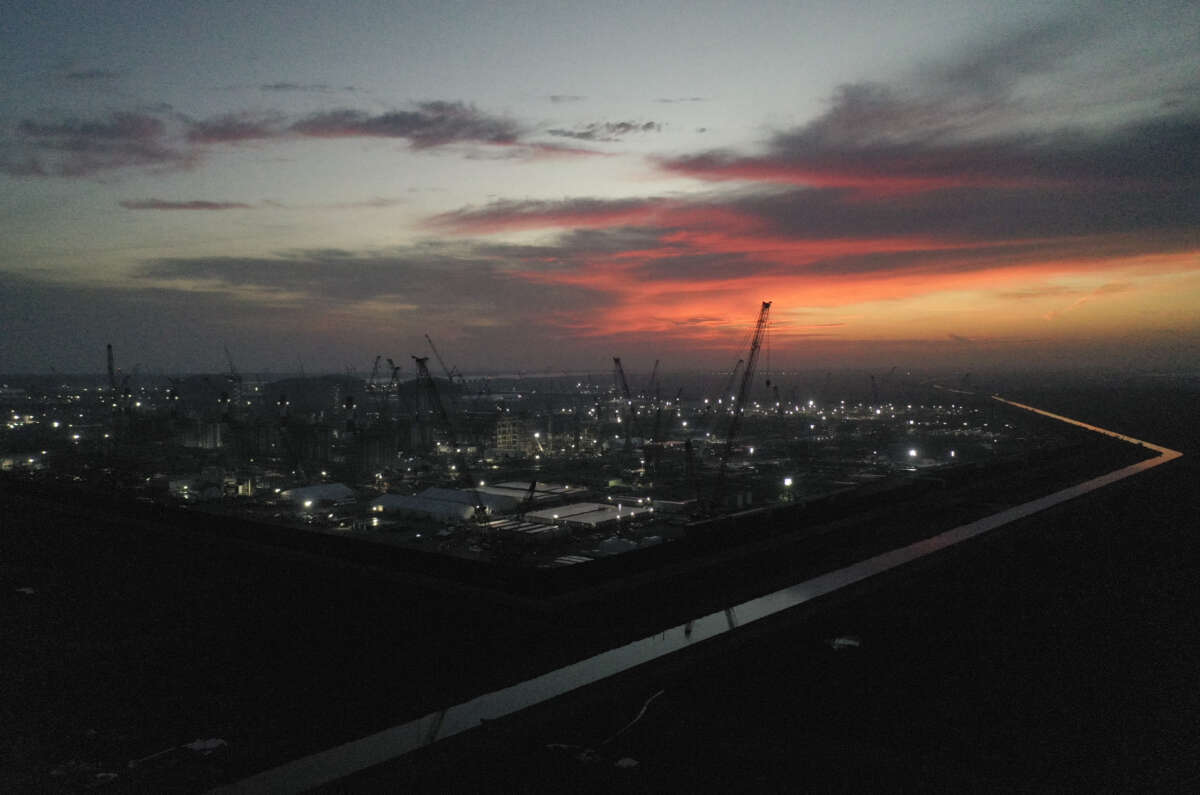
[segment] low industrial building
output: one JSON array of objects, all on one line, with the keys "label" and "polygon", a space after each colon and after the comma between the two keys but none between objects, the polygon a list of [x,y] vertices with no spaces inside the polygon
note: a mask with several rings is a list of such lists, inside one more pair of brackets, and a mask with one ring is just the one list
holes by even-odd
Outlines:
[{"label": "low industrial building", "polygon": [[590,530],[619,526],[636,518],[649,516],[653,511],[651,507],[632,505],[584,502],[539,510],[525,513],[525,518],[529,521]]},{"label": "low industrial building", "polygon": [[374,513],[433,519],[440,521],[465,521],[471,518],[475,512],[473,505],[469,502],[451,501],[431,498],[420,495],[407,495],[385,494],[372,501],[369,509]]},{"label": "low industrial building", "polygon": [[330,483],[326,484],[317,484],[290,489],[280,493],[280,498],[292,503],[300,508],[310,508],[324,504],[328,505],[354,501],[356,497],[354,490],[342,483]]},{"label": "low industrial building", "polygon": [[[552,502],[583,497],[588,491],[586,487],[561,484],[544,483],[539,481],[535,483],[533,500],[535,504]],[[519,491],[523,500],[529,491],[529,482],[507,481],[487,487],[503,489],[510,491]]]},{"label": "low industrial building", "polygon": [[29,452],[31,453],[7,453],[0,456],[0,470],[5,471],[21,470],[26,471],[39,471],[47,468],[43,456],[39,453]]},{"label": "low industrial building", "polygon": [[526,539],[538,542],[544,542],[563,536],[568,531],[564,527],[514,519],[503,519],[490,522],[486,525],[486,530],[493,533],[514,534]]},{"label": "low industrial building", "polygon": [[430,487],[415,495],[385,494],[372,501],[370,505],[371,512],[416,516],[444,521],[464,521],[472,518],[475,513],[476,500],[490,512],[499,513],[515,510],[521,500],[518,496],[504,493],[494,494],[479,488],[475,491]]},{"label": "low industrial building", "polygon": [[680,500],[671,500],[655,498],[651,500],[651,504],[658,512],[666,514],[684,514],[689,512],[696,508],[698,502],[696,499]]}]

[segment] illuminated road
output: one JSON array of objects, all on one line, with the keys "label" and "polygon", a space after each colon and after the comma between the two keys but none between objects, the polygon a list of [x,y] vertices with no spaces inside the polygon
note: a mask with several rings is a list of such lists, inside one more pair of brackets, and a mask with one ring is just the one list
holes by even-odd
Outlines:
[{"label": "illuminated road", "polygon": [[485,720],[498,719],[743,626],[858,583],[1180,457],[1179,452],[1020,403],[993,396],[1000,402],[1154,450],[1158,456],[1114,471],[928,538],[702,617],[651,636],[409,722],[257,774],[215,792],[230,793],[290,793],[314,788],[401,756],[419,748],[479,726]]},{"label": "illuminated road", "polygon": [[1044,416],[1080,427],[1137,445],[1141,445],[1159,453],[1161,459],[1151,459],[1150,461],[1154,466],[1180,457],[1182,453],[1116,432],[1098,427],[1085,422],[1073,419],[1027,405],[996,396],[992,396],[994,400]]}]

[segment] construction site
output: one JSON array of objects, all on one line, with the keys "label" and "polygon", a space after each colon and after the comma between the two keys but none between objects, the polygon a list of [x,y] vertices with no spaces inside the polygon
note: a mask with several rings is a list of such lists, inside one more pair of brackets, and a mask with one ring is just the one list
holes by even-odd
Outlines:
[{"label": "construction site", "polygon": [[226,372],[159,378],[120,368],[109,344],[104,378],[43,378],[4,385],[3,468],[13,476],[213,518],[418,552],[423,562],[441,556],[484,566],[539,570],[577,567],[675,542],[794,526],[835,507],[883,503],[977,477],[982,470],[1058,454],[1077,443],[1066,430],[1046,427],[971,393],[970,373],[935,382],[909,372],[780,373],[769,369],[770,301],[762,303],[736,360],[720,371],[678,373],[654,363],[648,370],[629,373],[615,355],[610,373],[532,373],[467,376],[445,360],[427,334],[428,355],[375,356],[368,374],[253,376],[241,373],[226,347]]},{"label": "construction site", "polygon": [[[629,769],[577,761],[572,731],[603,735],[600,713],[624,701],[621,723],[661,687],[673,710],[653,714],[654,730],[620,737],[621,755],[668,760],[695,725],[724,728],[737,698],[695,708],[750,669],[773,672],[747,699],[786,703],[785,728],[799,715],[821,715],[810,739],[842,774],[841,740],[868,729],[902,749],[912,734],[893,717],[940,704],[950,719],[969,713],[937,672],[896,685],[893,663],[937,650],[991,648],[982,659],[1003,658],[1008,641],[1039,619],[1047,628],[1029,647],[1060,642],[1064,620],[1042,611],[1047,600],[1082,588],[1093,620],[1081,622],[1071,669],[1106,660],[1104,623],[1122,605],[1107,601],[1110,565],[1140,554],[1135,544],[1092,554],[1097,539],[1131,539],[1129,488],[1102,503],[1074,499],[1025,529],[939,550],[938,540],[1119,473],[1161,451],[998,399],[995,391],[1080,417],[1122,393],[1107,382],[1076,392],[1059,384],[1047,399],[1040,374],[997,389],[996,376],[909,369],[792,371],[770,367],[769,303],[747,325],[746,344],[722,369],[685,372],[615,356],[598,372],[462,373],[426,339],[420,355],[367,357],[366,375],[244,374],[226,349],[223,372],[174,376],[144,374],[112,347],[98,349],[102,375],[0,378],[0,490],[6,506],[0,552],[4,621],[14,639],[12,720],[0,743],[9,759],[5,791],[206,791],[298,764],[332,749],[387,746],[372,739],[382,731],[437,740],[440,727],[469,725],[451,715],[458,705],[509,703],[517,691],[548,699],[546,681],[569,681],[590,665],[608,677],[577,698],[552,698],[506,718],[484,713],[473,730],[349,775],[341,791],[433,788],[478,768],[530,791],[547,775],[562,788],[595,778],[595,792],[624,787]],[[602,666],[669,642],[693,648],[722,684],[680,687],[671,654],[618,674]],[[1173,498],[1193,472],[1183,468],[1134,503],[1167,531],[1185,535],[1187,505]],[[1149,437],[1191,428],[1191,388],[1150,418]],[[1169,394],[1156,385],[1131,392],[1108,417],[1118,420]],[[673,767],[645,768],[654,790],[669,789],[695,762],[690,750]],[[1175,593],[1155,581],[1173,562],[1146,555],[1147,594]],[[1064,563],[1082,550],[1096,562],[1072,572],[1077,585],[1056,587]],[[921,561],[872,574],[870,563],[923,549]],[[1001,678],[1032,706],[1043,697],[1023,691],[1025,667]],[[1144,618],[1135,609],[1124,623],[1137,648],[1144,646]],[[966,655],[957,682],[976,683],[980,656]],[[821,589],[848,572],[862,575],[836,592]],[[778,730],[747,725],[765,748]],[[750,607],[761,603],[784,611],[756,620]],[[762,652],[781,625],[799,628]],[[1052,666],[1044,681],[1059,688],[1062,669]],[[798,678],[831,686],[794,688]],[[990,679],[977,703],[994,697]]]}]

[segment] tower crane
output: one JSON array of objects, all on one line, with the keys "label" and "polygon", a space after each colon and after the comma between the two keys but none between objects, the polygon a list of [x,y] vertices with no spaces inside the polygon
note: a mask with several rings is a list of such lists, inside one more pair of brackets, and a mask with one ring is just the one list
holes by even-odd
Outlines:
[{"label": "tower crane", "polygon": [[223,348],[229,369],[229,375],[228,377],[230,381],[239,383],[242,381],[242,377],[235,366],[230,352],[227,345],[223,345]]},{"label": "tower crane", "polygon": [[719,396],[719,400],[723,401],[724,397],[729,396],[732,398],[731,391],[741,369],[745,363],[745,359],[739,358],[730,374],[724,389],[723,393]]},{"label": "tower crane", "polygon": [[[660,396],[656,392],[656,408],[654,424],[648,451],[647,457],[651,462],[652,468],[656,473],[662,450],[661,425],[663,406]],[[673,403],[667,404],[678,406],[684,388],[680,387],[677,392]]]},{"label": "tower crane", "polygon": [[713,491],[713,503],[718,506],[723,495],[726,470],[740,426],[749,389],[759,354],[763,336],[767,326],[771,301],[763,301],[755,326],[745,367],[736,398],[719,465],[717,481]]},{"label": "tower crane", "polygon": [[453,379],[457,374],[461,379],[461,375],[454,369],[448,368],[442,357],[428,334],[424,335],[428,343],[430,348],[442,369],[446,377],[448,382],[453,383]]},{"label": "tower crane", "polygon": [[388,356],[385,360],[390,370],[390,375],[387,393],[384,399],[386,405],[388,405],[392,394],[396,394],[397,406],[403,410],[407,410],[407,401],[403,401],[400,391],[399,377],[402,368],[397,364]]},{"label": "tower crane", "polygon": [[[652,441],[656,443],[661,443],[661,421],[663,404],[656,394],[656,402],[657,404],[655,416],[655,421],[652,436]],[[667,405],[678,405],[681,399],[683,389],[681,386],[677,392],[673,401]]]},{"label": "tower crane", "polygon": [[367,389],[372,392],[376,391],[377,384],[376,383],[380,367],[382,357],[381,355],[377,355],[374,360],[371,372],[367,384]]},{"label": "tower crane", "polygon": [[224,352],[227,364],[229,369],[229,373],[226,378],[230,385],[229,391],[221,393],[227,414],[231,413],[231,407],[238,405],[241,401],[243,391],[242,386],[243,378],[235,366],[230,352],[227,345],[223,345]]},{"label": "tower crane", "polygon": [[642,392],[643,397],[647,396],[655,391],[658,370],[659,368],[660,360],[656,359],[654,363],[646,386]]},{"label": "tower crane", "polygon": [[114,356],[112,343],[106,344],[107,362],[107,373],[110,391],[114,395],[117,387],[115,377]]},{"label": "tower crane", "polygon": [[382,355],[377,355],[374,360],[371,372],[366,384],[366,391],[375,401],[379,421],[384,420],[384,403],[386,396],[382,392],[378,383],[378,378]]},{"label": "tower crane", "polygon": [[629,452],[632,446],[631,439],[633,420],[633,402],[629,386],[619,357],[613,357],[614,367],[614,375],[626,403],[624,438],[624,451]]},{"label": "tower crane", "polygon": [[[440,398],[435,382],[427,366],[428,357],[418,357],[414,355],[412,358],[416,365],[419,380],[428,393],[429,401],[437,419],[447,437],[449,444],[456,445],[457,437],[451,418]],[[476,488],[476,482],[470,471],[465,455],[459,453],[457,467],[462,477],[466,479],[468,492],[471,496],[476,520],[481,521],[486,517],[487,510]]]},{"label": "tower crane", "polygon": [[715,400],[705,402],[704,413],[704,423],[702,427],[698,427],[697,430],[711,428],[715,429],[720,420],[712,416],[718,412],[719,408],[725,405],[724,401],[726,397],[731,397],[731,392],[734,383],[744,364],[744,360],[739,358],[730,373],[722,392],[718,393]]},{"label": "tower crane", "polygon": [[111,343],[106,345],[107,372],[110,390],[111,405],[125,413],[131,413],[132,397],[132,389],[130,385],[131,377],[137,374],[140,364],[135,364],[132,373],[124,373],[119,386],[116,378],[118,371],[115,366],[113,347]]}]

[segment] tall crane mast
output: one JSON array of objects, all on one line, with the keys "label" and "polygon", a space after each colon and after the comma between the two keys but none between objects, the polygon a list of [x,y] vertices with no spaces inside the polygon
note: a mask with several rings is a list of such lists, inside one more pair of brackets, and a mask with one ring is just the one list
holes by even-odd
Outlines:
[{"label": "tall crane mast", "polygon": [[633,402],[630,389],[619,357],[613,357],[614,367],[614,375],[626,403],[626,407],[624,423],[625,427],[624,440],[624,449],[627,453],[632,447],[631,439],[633,420]]},{"label": "tall crane mast", "polygon": [[106,345],[107,370],[112,406],[127,414],[131,413],[133,400],[130,384],[131,375],[135,375],[140,365],[135,365],[133,372],[124,374],[119,387],[116,378],[117,371],[115,367],[112,343]]},{"label": "tall crane mast", "polygon": [[[427,366],[428,357],[412,356],[417,368],[418,378],[425,387],[436,416],[451,445],[457,445],[457,436],[450,416],[441,400],[434,380]],[[486,508],[476,488],[476,482],[469,468],[465,455],[459,454],[457,467],[461,475],[466,479],[468,491],[472,498],[476,519],[481,520],[486,516]]]},{"label": "tall crane mast", "polygon": [[242,378],[235,366],[230,352],[227,345],[223,345],[223,348],[229,369],[229,380],[235,382],[241,382]]},{"label": "tall crane mast", "polygon": [[383,394],[378,383],[378,378],[382,355],[377,355],[374,360],[371,372],[366,385],[366,392],[371,395],[375,403],[379,421],[384,421],[386,395]]},{"label": "tall crane mast", "polygon": [[744,359],[739,358],[731,372],[724,389],[723,393],[719,396],[719,400],[723,401],[726,396],[732,397],[731,392],[733,385],[736,381],[739,373],[745,362]]},{"label": "tall crane mast", "polygon": [[223,393],[224,403],[226,412],[229,413],[233,405],[239,404],[242,397],[242,377],[236,368],[230,352],[227,345],[222,345],[229,370],[229,374],[226,378],[230,385],[230,390]]},{"label": "tall crane mast", "polygon": [[643,392],[643,396],[648,396],[655,391],[658,370],[659,368],[660,360],[656,359],[654,362],[647,384]]},{"label": "tall crane mast", "polygon": [[734,405],[731,419],[720,461],[717,481],[713,494],[714,504],[719,505],[723,494],[726,469],[739,431],[747,397],[762,343],[763,336],[767,326],[771,301],[763,301],[759,313],[742,377]]},{"label": "tall crane mast", "polygon": [[377,355],[374,360],[371,372],[368,380],[367,387],[368,391],[374,392],[377,387],[376,381],[378,376],[382,355]]},{"label": "tall crane mast", "polygon": [[[663,408],[661,397],[656,391],[655,401],[656,407],[653,429],[650,442],[647,446],[648,450],[647,458],[651,461],[651,469],[657,474],[659,460],[661,456],[663,443],[661,431]],[[674,400],[667,405],[678,406],[682,396],[683,388],[679,387]]]},{"label": "tall crane mast", "polygon": [[419,381],[425,388],[434,414],[443,430],[447,435],[449,443],[453,445],[457,440],[452,421],[441,400],[437,390],[436,384],[427,366],[428,357],[419,357],[415,356],[410,357],[415,361]]},{"label": "tall crane mast", "polygon": [[115,377],[114,356],[112,343],[106,345],[107,361],[107,372],[110,392],[115,394],[117,387]]},{"label": "tall crane mast", "polygon": [[[656,402],[656,407],[655,418],[651,440],[655,443],[661,443],[661,423],[663,404],[658,393],[654,401]],[[672,403],[677,406],[681,399],[683,388],[680,386]]]},{"label": "tall crane mast", "polygon": [[396,395],[397,407],[406,412],[407,402],[402,400],[402,396],[400,392],[400,383],[399,378],[401,370],[400,366],[395,364],[389,356],[384,359],[387,363],[390,371],[390,376],[386,394],[384,398],[384,407],[390,406],[391,395]]}]

